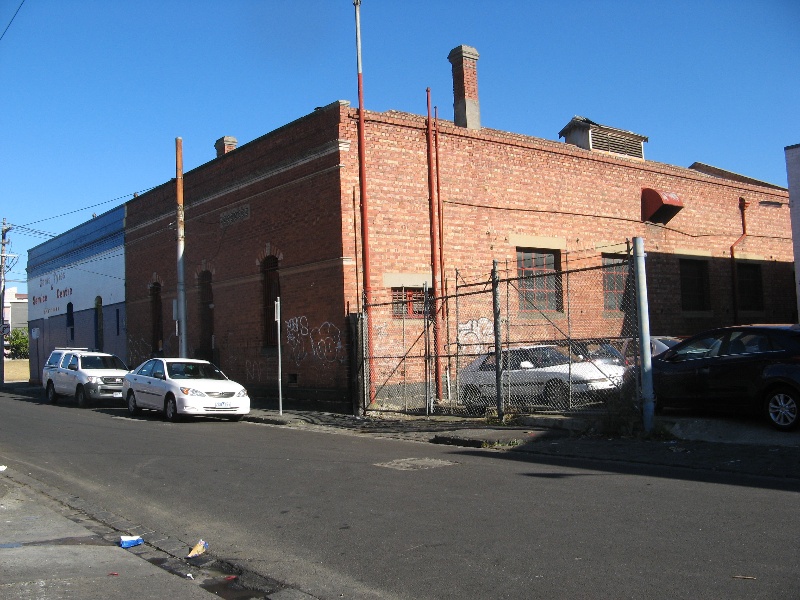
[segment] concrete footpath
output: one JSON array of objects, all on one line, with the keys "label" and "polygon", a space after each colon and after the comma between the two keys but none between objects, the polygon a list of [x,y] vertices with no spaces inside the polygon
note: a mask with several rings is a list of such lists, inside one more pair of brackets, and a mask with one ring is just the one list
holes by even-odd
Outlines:
[{"label": "concrete footpath", "polygon": [[99,531],[96,525],[82,524],[79,513],[65,514],[63,506],[57,506],[53,500],[27,486],[22,475],[5,471],[0,475],[0,597],[6,599],[106,600],[110,598],[132,598],[154,600],[169,598],[176,600],[206,600],[210,593],[188,578],[180,578],[129,551],[118,546],[112,539],[120,534],[111,530]]},{"label": "concrete footpath", "polygon": [[[23,474],[0,468],[0,598],[17,599],[29,598],[66,600],[123,597],[178,600],[217,597],[233,599],[266,598],[273,600],[298,600],[311,598],[306,594],[251,575],[227,571],[208,553],[194,559],[185,559],[191,548],[185,541],[156,538],[154,532],[137,531],[120,516],[94,514],[89,507],[82,507],[80,499],[65,497]],[[295,407],[278,412],[275,401],[254,398],[252,410],[245,420],[285,427],[343,435],[370,436],[517,453],[521,460],[570,463],[586,468],[629,470],[647,467],[678,469],[689,479],[709,480],[721,475],[770,478],[770,485],[800,490],[800,432],[785,433],[774,431],[757,420],[729,417],[666,416],[657,418],[658,434],[647,438],[610,436],[598,432],[596,421],[550,416],[520,417],[514,425],[494,426],[484,420],[442,416],[432,417],[359,417],[322,411],[299,410]],[[23,384],[5,384],[0,391],[32,398],[42,397],[41,389]],[[141,535],[146,543],[127,549],[119,548],[120,535]]]}]

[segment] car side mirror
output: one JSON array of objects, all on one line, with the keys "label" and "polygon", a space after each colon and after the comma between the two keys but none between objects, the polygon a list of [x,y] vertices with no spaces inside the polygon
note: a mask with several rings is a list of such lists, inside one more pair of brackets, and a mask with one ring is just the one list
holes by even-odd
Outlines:
[{"label": "car side mirror", "polygon": [[71,364],[70,364],[67,366],[68,370],[77,371],[77,365]]},{"label": "car side mirror", "polygon": [[523,369],[533,369],[534,367],[533,363],[530,361],[522,361],[520,364],[520,368]]}]

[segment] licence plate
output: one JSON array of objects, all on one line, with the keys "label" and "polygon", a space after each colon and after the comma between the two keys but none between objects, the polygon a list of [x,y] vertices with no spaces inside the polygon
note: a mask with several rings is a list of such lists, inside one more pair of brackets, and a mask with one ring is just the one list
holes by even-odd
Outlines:
[{"label": "licence plate", "polygon": [[216,402],[216,408],[231,408],[231,403],[227,401],[222,401],[220,402]]},{"label": "licence plate", "polygon": [[113,392],[113,397],[116,398],[121,398],[122,396],[122,392]]}]

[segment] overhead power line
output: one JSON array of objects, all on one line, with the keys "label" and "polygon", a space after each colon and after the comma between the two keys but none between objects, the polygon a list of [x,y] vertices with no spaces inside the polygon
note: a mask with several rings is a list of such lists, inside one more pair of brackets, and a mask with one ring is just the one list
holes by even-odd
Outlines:
[{"label": "overhead power line", "polygon": [[126,194],[112,199],[64,213],[24,224],[8,224],[18,233],[24,235],[46,239],[51,239],[60,235],[29,227],[31,225],[45,221],[61,218],[73,214],[129,198],[131,196],[145,193],[155,188],[155,186],[135,192],[131,194]]},{"label": "overhead power line", "polygon": [[3,32],[0,36],[0,40],[1,42],[3,38],[13,22],[25,1],[26,0],[22,0],[22,1],[15,12],[10,21]]}]

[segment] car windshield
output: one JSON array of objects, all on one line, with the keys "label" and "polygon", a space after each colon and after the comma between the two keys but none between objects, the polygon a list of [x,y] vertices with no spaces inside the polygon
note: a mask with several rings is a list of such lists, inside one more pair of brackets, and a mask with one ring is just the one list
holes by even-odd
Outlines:
[{"label": "car windshield", "polygon": [[223,373],[215,366],[209,363],[181,362],[170,362],[167,366],[168,375],[172,379],[204,379],[223,380],[227,379]]},{"label": "car windshield", "polygon": [[103,369],[128,370],[127,366],[116,356],[110,355],[112,356],[83,356],[81,359],[82,368],[87,370],[92,369]]}]

